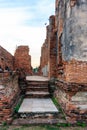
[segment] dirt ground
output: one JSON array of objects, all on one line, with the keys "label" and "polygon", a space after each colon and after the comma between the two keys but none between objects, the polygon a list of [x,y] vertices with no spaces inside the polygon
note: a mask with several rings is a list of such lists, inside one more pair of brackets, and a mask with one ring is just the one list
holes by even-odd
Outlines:
[{"label": "dirt ground", "polygon": [[87,130],[87,127],[82,128],[84,127],[65,127],[51,126],[3,126],[1,127],[0,125],[0,130]]}]

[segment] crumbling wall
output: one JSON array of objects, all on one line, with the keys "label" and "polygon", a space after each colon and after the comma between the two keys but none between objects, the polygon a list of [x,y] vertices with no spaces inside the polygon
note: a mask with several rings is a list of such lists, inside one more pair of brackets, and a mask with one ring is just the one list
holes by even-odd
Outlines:
[{"label": "crumbling wall", "polygon": [[56,77],[56,64],[57,58],[56,60],[57,54],[57,48],[56,37],[57,35],[55,29],[55,16],[51,15],[53,16],[50,16],[49,21],[49,37],[48,50],[49,54],[48,52],[48,56],[49,70],[49,78]]},{"label": "crumbling wall", "polygon": [[13,69],[14,57],[6,50],[2,47],[0,45],[0,64],[3,69],[5,69],[6,66],[8,66],[12,71]]},{"label": "crumbling wall", "polygon": [[45,40],[45,42],[42,47],[41,50],[41,59],[40,64],[41,62],[40,66],[41,68],[41,72],[43,76],[48,76],[48,47],[47,40]]},{"label": "crumbling wall", "polygon": [[11,123],[11,122],[13,118],[13,116],[12,118],[14,112],[14,108],[18,100],[20,94],[20,90],[18,84],[18,77],[15,73],[11,76],[9,72],[5,72],[7,73],[0,73],[0,123],[7,122],[7,123]]},{"label": "crumbling wall", "polygon": [[[69,0],[65,3],[66,9],[65,7],[66,13],[64,27],[62,39],[62,54],[63,58],[65,61],[69,61],[73,59],[80,61],[87,61],[87,49],[86,44],[87,46],[87,39],[86,41],[87,37],[87,2],[86,0],[82,1],[84,0],[71,0],[71,2]],[[72,3],[73,1],[74,3],[73,5]]]},{"label": "crumbling wall", "polygon": [[28,46],[18,46],[15,52],[14,57],[15,61],[14,59],[14,68],[17,69],[23,69],[27,74],[31,74],[32,69],[31,71],[32,67],[31,69],[31,56],[29,54],[29,50]]},{"label": "crumbling wall", "polygon": [[78,121],[83,121],[87,122],[87,116],[86,118],[87,112],[87,99],[86,101],[87,95],[87,70],[87,49],[86,45],[87,39],[86,41],[87,33],[87,1],[85,0],[65,0],[67,1],[61,0],[56,0],[56,23],[58,35],[58,45],[57,43],[58,48],[57,65],[58,63],[57,72],[57,79],[56,83],[57,87],[55,93],[55,95],[59,101],[66,115],[66,118],[68,122],[74,123]]},{"label": "crumbling wall", "polygon": [[56,65],[55,67],[57,59],[56,56],[57,58],[57,45],[56,40],[57,36],[55,26],[55,17],[53,14],[51,17],[50,15],[49,21],[49,25],[47,27],[47,31],[45,43],[43,44],[41,54],[41,64],[40,62],[42,71],[46,71],[48,74],[48,76],[49,78],[56,77]]},{"label": "crumbling wall", "polygon": [[49,35],[49,26],[47,26],[46,29],[46,37],[45,41],[42,46],[41,48],[41,52],[40,65],[41,72],[43,76],[48,76],[48,69],[49,71],[48,66],[48,49]]}]

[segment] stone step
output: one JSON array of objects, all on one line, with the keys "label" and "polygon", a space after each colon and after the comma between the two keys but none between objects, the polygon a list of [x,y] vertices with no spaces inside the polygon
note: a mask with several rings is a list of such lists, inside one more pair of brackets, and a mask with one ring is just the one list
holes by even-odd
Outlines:
[{"label": "stone step", "polygon": [[26,88],[26,91],[48,91],[48,87],[41,87],[33,86],[35,87],[29,86]]},{"label": "stone step", "polygon": [[67,124],[67,121],[63,118],[62,120],[59,116],[59,114],[57,118],[43,118],[45,117],[41,118],[36,118],[30,119],[22,118],[18,118],[13,120],[12,125],[16,125],[14,126],[18,125],[16,126],[25,125],[30,125],[28,124],[33,125],[39,125],[44,124],[42,125],[48,124],[46,125],[50,124],[48,125],[52,124],[50,125],[55,124],[53,125],[57,124],[61,124],[62,127],[62,124]]},{"label": "stone step", "polygon": [[31,86],[36,87],[34,86],[40,87],[44,87],[42,86],[48,87],[48,83],[38,83],[40,82],[36,83],[37,82],[29,83],[31,82],[27,83],[27,86]]},{"label": "stone step", "polygon": [[20,113],[19,112],[18,117],[24,119],[22,118],[26,119],[30,119],[43,118],[49,118],[47,119],[52,118],[50,119],[57,118],[58,117],[58,113],[57,112],[53,113],[47,112],[49,113],[44,112],[42,113]]},{"label": "stone step", "polygon": [[29,119],[36,118],[43,118],[41,117],[48,118],[54,118],[58,116],[59,112],[55,105],[53,103],[51,99],[49,98],[45,99],[47,98],[43,99],[45,98],[40,99],[36,98],[30,98],[32,99],[25,98],[22,103],[18,112],[20,118],[31,118]]},{"label": "stone step", "polygon": [[28,91],[25,93],[25,97],[30,98],[40,98],[49,97],[50,95],[50,93],[49,92],[37,91]]}]

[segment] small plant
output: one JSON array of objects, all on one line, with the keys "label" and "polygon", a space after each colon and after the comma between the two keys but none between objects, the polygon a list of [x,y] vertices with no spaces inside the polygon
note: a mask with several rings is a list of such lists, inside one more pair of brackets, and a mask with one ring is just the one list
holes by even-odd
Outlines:
[{"label": "small plant", "polygon": [[18,113],[18,111],[23,100],[23,96],[21,99],[14,109],[14,112],[17,113]]},{"label": "small plant", "polygon": [[66,120],[64,111],[63,110],[59,104],[57,99],[54,97],[52,97],[52,100],[56,107],[58,108],[59,112],[61,112],[63,116],[63,120],[64,118]]},{"label": "small plant", "polygon": [[5,120],[2,124],[2,126],[7,126],[7,122]]},{"label": "small plant", "polygon": [[82,122],[77,122],[77,126],[86,127],[86,123]]},{"label": "small plant", "polygon": [[53,97],[52,100],[56,106],[59,106],[57,99]]},{"label": "small plant", "polygon": [[60,127],[70,127],[72,125],[68,123],[58,123],[57,126]]}]

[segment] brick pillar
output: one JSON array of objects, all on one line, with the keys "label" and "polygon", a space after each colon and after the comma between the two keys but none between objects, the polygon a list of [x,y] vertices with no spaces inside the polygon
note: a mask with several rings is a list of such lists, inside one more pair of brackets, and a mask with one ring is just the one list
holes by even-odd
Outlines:
[{"label": "brick pillar", "polygon": [[15,58],[14,67],[15,65],[15,69],[24,69],[26,73],[31,74],[31,70],[32,72],[31,67],[31,56],[29,54],[29,50],[28,46],[18,46],[16,50],[14,56]]},{"label": "brick pillar", "polygon": [[48,56],[49,70],[49,78],[54,77],[56,77],[56,67],[57,53],[57,45],[56,41],[57,43],[56,39],[57,35],[55,31],[55,16],[50,16],[49,23],[49,35],[48,48],[48,52],[49,52]]}]

